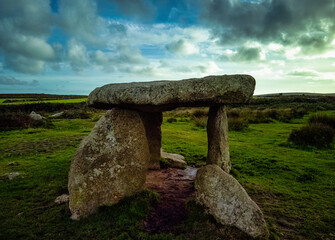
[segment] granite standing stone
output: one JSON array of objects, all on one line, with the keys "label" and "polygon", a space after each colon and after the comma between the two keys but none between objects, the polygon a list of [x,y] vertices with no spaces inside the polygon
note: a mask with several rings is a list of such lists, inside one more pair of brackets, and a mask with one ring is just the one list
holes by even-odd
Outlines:
[{"label": "granite standing stone", "polygon": [[215,164],[221,167],[225,172],[229,173],[231,168],[231,164],[229,152],[228,127],[228,122],[225,110],[223,106],[214,106],[210,108],[208,116],[207,128],[208,148],[207,160],[207,164]]},{"label": "granite standing stone", "polygon": [[78,219],[82,217],[87,216],[95,212],[99,206],[106,205],[112,205],[118,202],[123,198],[142,191],[145,183],[148,161],[150,157],[149,149],[144,126],[138,112],[115,108],[108,111],[96,124],[90,135],[83,140],[80,145],[72,162],[69,177],[68,190],[69,188],[69,205],[73,219]]}]

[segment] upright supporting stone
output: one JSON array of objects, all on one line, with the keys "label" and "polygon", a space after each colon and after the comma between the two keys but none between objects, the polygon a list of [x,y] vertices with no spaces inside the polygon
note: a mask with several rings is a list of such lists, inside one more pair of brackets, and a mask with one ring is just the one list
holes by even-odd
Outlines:
[{"label": "upright supporting stone", "polygon": [[125,197],[130,196],[138,192],[142,191],[145,183],[147,168],[149,157],[149,149],[144,127],[141,118],[137,112],[128,110],[114,108],[106,113],[96,124],[90,135],[85,138],[81,143],[72,162],[69,175],[68,189],[69,191],[69,206],[72,213],[72,218],[77,219],[84,216],[87,216],[95,212],[99,206],[115,204]]},{"label": "upright supporting stone", "polygon": [[142,119],[145,128],[147,140],[148,140],[150,154],[150,158],[148,168],[151,169],[160,169],[161,147],[161,132],[162,116],[162,112],[140,112],[140,115]]},{"label": "upright supporting stone", "polygon": [[215,164],[221,167],[225,172],[229,173],[231,166],[229,151],[228,132],[228,123],[226,114],[224,106],[212,106],[209,111],[208,118],[207,126],[208,148],[207,160],[207,164]]},{"label": "upright supporting stone", "polygon": [[268,236],[267,226],[262,212],[255,202],[250,198],[245,190],[238,181],[224,171],[217,165],[206,165],[198,170],[195,180],[196,198],[199,203],[203,205],[208,212],[220,223],[223,225],[235,226],[246,233],[255,238]]}]

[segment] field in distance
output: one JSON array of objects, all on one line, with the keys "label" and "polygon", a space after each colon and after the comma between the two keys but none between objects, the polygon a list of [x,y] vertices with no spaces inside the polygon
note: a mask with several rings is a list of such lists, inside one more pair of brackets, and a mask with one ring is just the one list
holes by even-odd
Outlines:
[{"label": "field in distance", "polygon": [[88,96],[84,95],[66,95],[44,94],[0,94],[0,105],[24,104],[30,104],[43,102],[46,103],[74,103],[85,102]]}]

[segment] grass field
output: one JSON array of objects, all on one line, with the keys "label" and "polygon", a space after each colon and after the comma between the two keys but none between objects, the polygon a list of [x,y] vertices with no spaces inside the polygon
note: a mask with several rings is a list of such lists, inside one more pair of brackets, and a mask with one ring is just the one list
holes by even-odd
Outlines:
[{"label": "grass field", "polygon": [[86,98],[82,98],[64,99],[56,99],[52,100],[46,99],[42,99],[38,100],[34,98],[4,98],[0,99],[0,105],[14,105],[25,104],[44,103],[77,103],[84,102],[88,99]]},{"label": "grass field", "polygon": [[[101,208],[99,212],[89,218],[78,221],[71,221],[67,204],[59,205],[53,203],[56,197],[67,192],[67,176],[72,158],[82,138],[89,134],[96,121],[103,112],[96,112],[88,119],[52,119],[53,126],[49,129],[40,128],[6,131],[0,132],[0,176],[10,172],[21,172],[20,176],[10,181],[2,177],[0,181],[0,239],[232,239],[227,231],[221,230],[211,217],[204,214],[202,209],[191,200],[188,204],[189,216],[173,233],[157,234],[150,235],[141,228],[151,206],[157,201],[157,195],[149,191],[127,199],[114,206]],[[245,188],[253,200],[257,202],[264,214],[271,233],[270,239],[335,239],[335,156],[334,141],[331,149],[300,148],[286,142],[291,131],[302,126],[308,120],[308,115],[301,119],[295,119],[286,123],[275,121],[269,123],[251,124],[246,130],[238,132],[233,131],[229,132],[232,167],[232,174]],[[165,113],[162,128],[162,146],[165,151],[183,154],[190,165],[200,166],[205,164],[207,148],[206,130],[196,125],[188,117],[178,118],[173,122],[166,121],[172,113]],[[327,114],[335,114],[335,111],[328,111]]]}]

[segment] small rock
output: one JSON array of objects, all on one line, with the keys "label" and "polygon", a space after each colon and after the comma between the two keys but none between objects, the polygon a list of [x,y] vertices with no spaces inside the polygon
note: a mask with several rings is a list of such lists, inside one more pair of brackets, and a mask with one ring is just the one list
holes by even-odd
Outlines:
[{"label": "small rock", "polygon": [[60,113],[56,113],[52,115],[51,116],[51,117],[56,118],[61,116],[65,113],[63,112],[58,112]]},{"label": "small rock", "polygon": [[262,212],[255,202],[249,197],[247,193],[237,180],[225,172],[217,165],[212,164],[202,167],[198,172],[195,180],[196,198],[217,221],[218,222],[224,225],[234,226],[253,237],[264,237],[268,236],[268,230]]},{"label": "small rock", "polygon": [[179,154],[168,153],[161,151],[161,157],[165,159],[169,162],[170,167],[175,168],[185,169],[187,166],[184,156],[183,156]]},{"label": "small rock", "polygon": [[9,180],[12,180],[17,177],[21,175],[19,172],[12,172],[5,175],[7,176]]},{"label": "small rock", "polygon": [[65,203],[69,201],[69,195],[67,194],[63,194],[61,195],[56,198],[54,202],[57,204],[60,204]]},{"label": "small rock", "polygon": [[32,111],[29,116],[33,119],[36,120],[41,120],[44,118],[39,114],[38,114],[33,111]]}]

